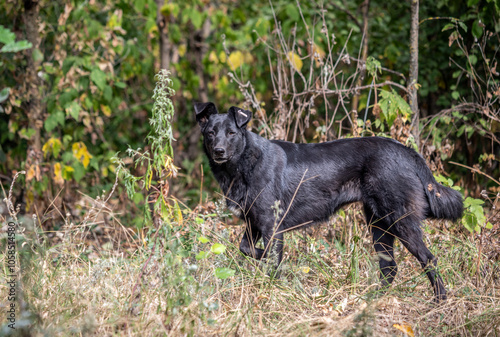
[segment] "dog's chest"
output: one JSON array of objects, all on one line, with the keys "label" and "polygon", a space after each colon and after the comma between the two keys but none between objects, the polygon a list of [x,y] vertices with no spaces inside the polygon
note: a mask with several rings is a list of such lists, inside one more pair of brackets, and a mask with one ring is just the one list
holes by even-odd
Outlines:
[{"label": "dog's chest", "polygon": [[240,217],[242,213],[246,206],[247,198],[248,200],[247,186],[242,176],[238,174],[236,175],[221,174],[216,176],[225,198],[228,209],[236,216]]}]

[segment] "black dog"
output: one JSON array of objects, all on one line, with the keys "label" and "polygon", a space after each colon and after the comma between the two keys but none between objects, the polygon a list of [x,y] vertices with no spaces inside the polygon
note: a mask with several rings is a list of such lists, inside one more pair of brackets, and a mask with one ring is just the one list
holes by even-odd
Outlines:
[{"label": "black dog", "polygon": [[[212,170],[226,198],[228,208],[246,222],[246,230],[239,248],[244,254],[259,259],[268,256],[271,249],[277,254],[278,266],[282,259],[283,232],[325,221],[341,207],[360,200],[363,204],[365,216],[373,237],[374,247],[379,256],[382,286],[385,287],[392,283],[397,271],[393,253],[393,246],[395,237],[417,258],[431,282],[437,301],[446,299],[446,291],[442,280],[436,271],[437,261],[423,242],[420,222],[427,218],[458,220],[463,212],[462,196],[456,191],[437,183],[422,157],[415,151],[391,139],[376,137],[345,139],[316,144],[296,144],[284,141],[269,141],[245,129],[252,116],[250,111],[231,106],[227,114],[219,114],[213,103],[195,103],[196,117],[204,137],[204,148]],[[265,249],[256,248],[255,244],[262,237]],[[280,215],[274,206],[278,201],[282,211]]]}]

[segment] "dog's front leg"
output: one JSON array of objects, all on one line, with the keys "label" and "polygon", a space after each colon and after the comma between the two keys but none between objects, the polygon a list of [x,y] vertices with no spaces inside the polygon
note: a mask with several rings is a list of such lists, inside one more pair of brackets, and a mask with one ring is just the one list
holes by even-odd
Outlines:
[{"label": "dog's front leg", "polygon": [[258,260],[262,259],[264,254],[264,250],[256,247],[255,246],[258,240],[260,239],[261,235],[260,231],[247,224],[243,237],[240,244],[240,251],[244,254]]},{"label": "dog's front leg", "polygon": [[265,250],[265,257],[270,260],[274,267],[278,270],[282,260],[283,256],[283,250],[284,236],[283,232],[275,232],[268,235],[263,235]]}]

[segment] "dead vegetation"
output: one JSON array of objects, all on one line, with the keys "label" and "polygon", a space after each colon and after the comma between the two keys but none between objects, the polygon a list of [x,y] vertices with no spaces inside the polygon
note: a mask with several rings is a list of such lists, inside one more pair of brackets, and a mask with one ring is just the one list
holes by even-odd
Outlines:
[{"label": "dead vegetation", "polygon": [[[134,233],[119,224],[114,213],[112,198],[93,200],[83,219],[69,218],[53,240],[47,239],[50,233],[44,232],[29,218],[17,218],[16,211],[1,222],[18,221],[17,262],[20,269],[18,281],[20,309],[18,323],[19,331],[33,336],[100,335],[156,336],[161,335],[184,336],[369,336],[497,336],[500,332],[500,265],[497,246],[483,249],[484,243],[498,241],[498,231],[493,230],[480,236],[465,233],[452,224],[428,222],[425,226],[426,238],[439,260],[440,270],[449,291],[449,300],[440,305],[434,305],[427,278],[411,255],[399,245],[396,249],[399,271],[393,287],[385,294],[378,293],[378,268],[375,254],[359,210],[355,204],[333,218],[329,224],[286,235],[286,252],[281,278],[273,279],[266,276],[266,262],[258,263],[242,256],[236,246],[242,231],[227,214],[213,203],[207,207],[199,206],[195,212],[185,208],[179,221],[162,225],[154,242],[155,232],[143,230]],[[215,242],[227,247],[222,254],[209,253],[205,258],[198,259],[200,252],[209,252]],[[230,268],[236,272],[223,280],[217,276],[216,268]],[[2,307],[7,308],[6,286],[1,286]],[[2,254],[0,263],[5,267],[7,254]],[[6,322],[6,310],[2,310],[2,322]],[[4,324],[1,331],[2,335],[9,332]],[[3,277],[7,277],[6,269],[2,269]],[[2,253],[6,249],[2,238]]]}]

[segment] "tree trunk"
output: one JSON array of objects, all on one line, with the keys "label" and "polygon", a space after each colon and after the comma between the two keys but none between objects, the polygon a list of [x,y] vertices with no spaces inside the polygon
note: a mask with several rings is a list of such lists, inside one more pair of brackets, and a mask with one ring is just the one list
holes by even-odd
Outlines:
[{"label": "tree trunk", "polygon": [[188,58],[193,67],[194,70],[198,76],[199,80],[198,97],[197,99],[201,102],[205,102],[208,101],[208,95],[207,76],[202,61],[204,57],[207,52],[208,48],[206,41],[210,33],[211,29],[211,23],[210,18],[207,18],[203,24],[200,30],[196,31],[189,36],[189,53]]},{"label": "tree trunk", "polygon": [[412,126],[412,133],[415,139],[417,145],[420,149],[419,112],[417,94],[418,72],[418,47],[419,25],[419,0],[411,0],[411,15],[410,38],[410,69],[408,89],[410,106],[413,113]]},{"label": "tree trunk", "polygon": [[33,51],[38,50],[40,45],[39,26],[39,12],[38,1],[28,0],[24,0],[24,11],[23,18],[25,23],[26,35],[26,39],[32,43],[32,48],[26,51],[27,60],[27,64],[25,80],[28,93],[28,99],[26,107],[26,113],[28,120],[29,129],[34,130],[34,134],[28,139],[28,150],[25,167],[28,172],[26,181],[32,180],[33,176],[37,180],[41,180],[40,167],[39,168],[42,158],[41,129],[43,126],[42,109],[41,92],[41,84],[37,74],[41,61],[33,59]]},{"label": "tree trunk", "polygon": [[157,8],[157,23],[159,34],[160,69],[165,69],[169,70],[171,59],[171,43],[167,35],[167,30],[168,24],[167,20],[163,14],[161,13],[161,9],[166,1],[162,0],[156,0]]},{"label": "tree trunk", "polygon": [[[358,65],[361,64],[360,74],[356,83],[356,87],[360,87],[365,79],[366,73],[366,63],[368,55],[368,44],[369,40],[368,29],[368,17],[370,2],[370,0],[365,0],[362,5],[363,25],[362,29],[363,33],[363,41],[362,48],[361,59]],[[360,92],[357,92],[354,96],[352,102],[352,109],[357,111],[359,103]]]}]

